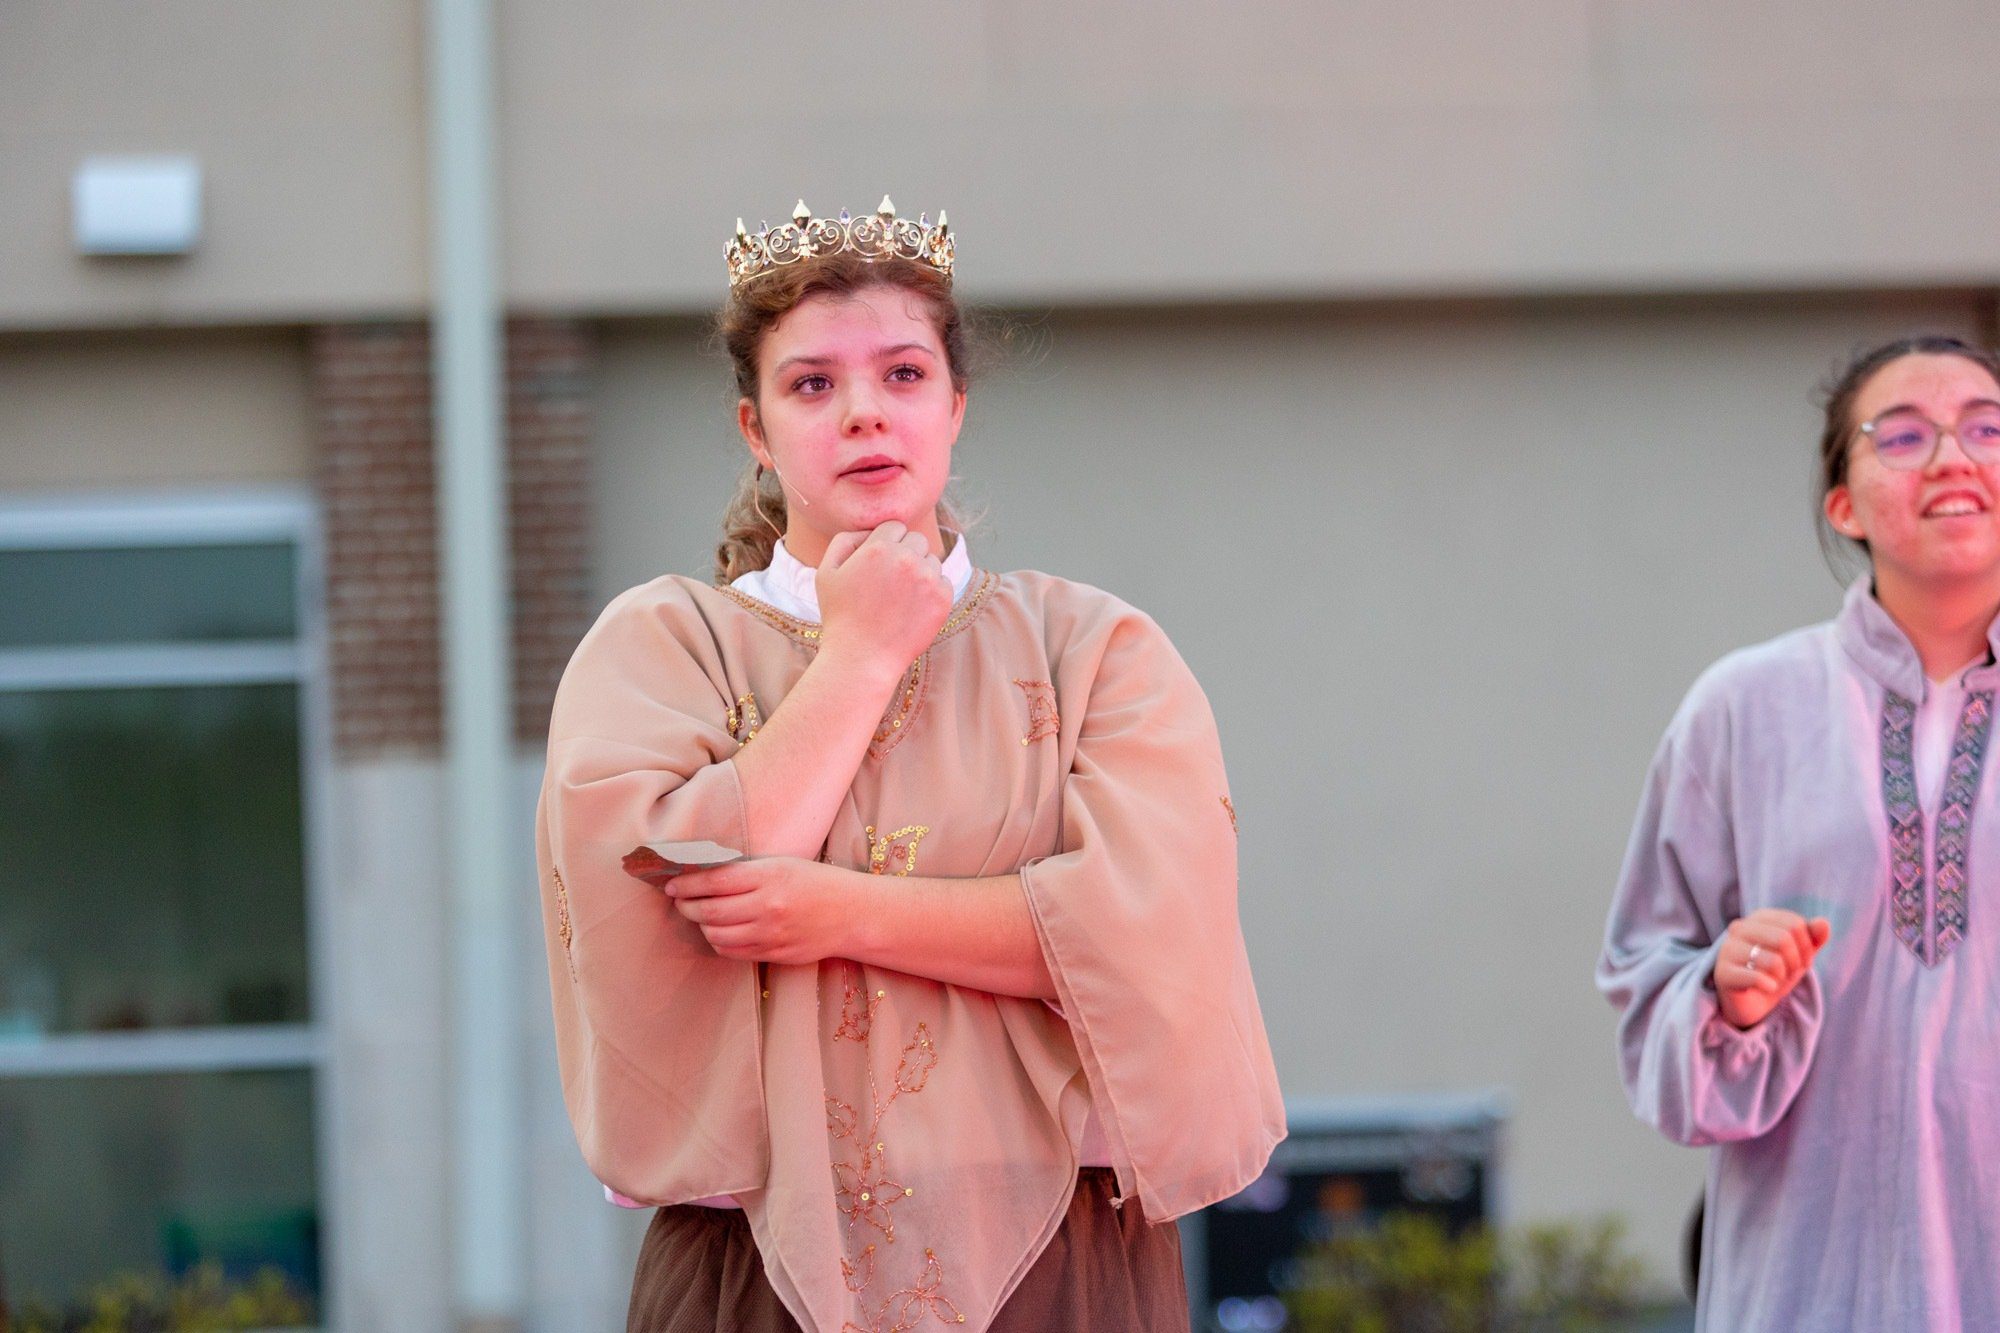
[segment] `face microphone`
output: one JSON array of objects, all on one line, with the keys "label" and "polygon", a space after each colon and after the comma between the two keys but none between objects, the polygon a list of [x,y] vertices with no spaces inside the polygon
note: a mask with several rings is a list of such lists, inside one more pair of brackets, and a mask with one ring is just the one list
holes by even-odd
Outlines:
[{"label": "face microphone", "polygon": [[[782,488],[786,488],[787,484],[775,464],[771,465],[771,471],[779,480]],[[801,507],[809,507],[810,503],[804,496],[793,488],[794,492],[798,497],[798,502]]]}]

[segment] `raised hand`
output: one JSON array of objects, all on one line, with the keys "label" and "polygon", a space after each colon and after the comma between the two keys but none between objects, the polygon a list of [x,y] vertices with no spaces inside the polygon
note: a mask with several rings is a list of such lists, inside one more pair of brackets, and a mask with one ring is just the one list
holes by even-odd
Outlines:
[{"label": "raised hand", "polygon": [[951,587],[925,537],[893,519],[868,532],[844,532],[834,536],[818,568],[816,584],[822,617],[821,650],[868,660],[885,671],[900,672],[925,651],[951,612]]},{"label": "raised hand", "polygon": [[1830,937],[1830,923],[1823,916],[1809,920],[1791,911],[1767,907],[1730,922],[1713,971],[1713,983],[1723,1015],[1736,1027],[1747,1029],[1763,1019],[1803,979],[1817,953]]}]

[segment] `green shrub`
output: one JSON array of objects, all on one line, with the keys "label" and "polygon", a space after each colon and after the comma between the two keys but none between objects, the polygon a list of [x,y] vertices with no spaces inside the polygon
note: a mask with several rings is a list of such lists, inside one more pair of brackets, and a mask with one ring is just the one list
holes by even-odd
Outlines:
[{"label": "green shrub", "polygon": [[313,1309],[278,1270],[267,1268],[245,1283],[231,1283],[216,1265],[200,1265],[176,1279],[164,1275],[124,1274],[95,1285],[62,1309],[35,1304],[26,1305],[15,1318],[14,1333],[225,1333],[229,1331],[291,1327],[313,1323]]},{"label": "green shrub", "polygon": [[1507,1279],[1514,1328],[1542,1333],[1594,1333],[1598,1330],[1617,1328],[1635,1315],[1645,1277],[1644,1262],[1623,1249],[1624,1224],[1616,1218],[1604,1218],[1585,1225],[1551,1224],[1525,1228],[1514,1237]]},{"label": "green shrub", "polygon": [[1643,1264],[1623,1249],[1623,1225],[1612,1218],[1584,1225],[1540,1225],[1501,1237],[1476,1227],[1454,1237],[1436,1218],[1397,1212],[1373,1228],[1324,1242],[1302,1257],[1299,1285],[1285,1297],[1297,1333],[1604,1333],[1625,1328],[1639,1311]]}]

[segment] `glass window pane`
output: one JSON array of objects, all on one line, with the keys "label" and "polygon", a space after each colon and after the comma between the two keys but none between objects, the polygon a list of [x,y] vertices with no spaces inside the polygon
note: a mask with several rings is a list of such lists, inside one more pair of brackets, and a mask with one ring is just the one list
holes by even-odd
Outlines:
[{"label": "glass window pane", "polygon": [[291,638],[296,634],[293,545],[279,544],[87,549],[0,550],[0,648],[163,642],[230,641]]},{"label": "glass window pane", "polygon": [[69,1032],[306,1021],[309,1012],[297,686],[276,684],[0,693],[0,1040]]},{"label": "glass window pane", "polygon": [[238,1284],[267,1268],[276,1268],[311,1301],[319,1296],[318,1227],[311,1075],[301,1070],[0,1079],[0,1280],[17,1315],[32,1305],[69,1306],[91,1288],[121,1277],[163,1278],[212,1262]]}]

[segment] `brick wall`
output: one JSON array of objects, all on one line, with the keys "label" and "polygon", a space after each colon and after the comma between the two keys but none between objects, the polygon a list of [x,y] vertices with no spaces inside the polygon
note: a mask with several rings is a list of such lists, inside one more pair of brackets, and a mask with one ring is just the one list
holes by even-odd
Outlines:
[{"label": "brick wall", "polygon": [[[436,500],[428,333],[420,323],[320,326],[310,336],[311,383],[319,492],[326,516],[328,607],[337,750],[344,759],[386,754],[436,754],[442,741]],[[587,493],[593,341],[588,327],[573,321],[517,318],[508,322],[506,345],[508,467],[516,737],[527,743],[543,737],[554,687],[568,655],[589,622]]]},{"label": "brick wall", "polygon": [[588,472],[592,418],[590,398],[594,345],[589,327],[574,321],[516,320],[508,325],[507,352],[510,529],[513,577],[513,623],[516,734],[522,741],[543,741],[555,687],[573,649],[597,610],[590,604]]}]

